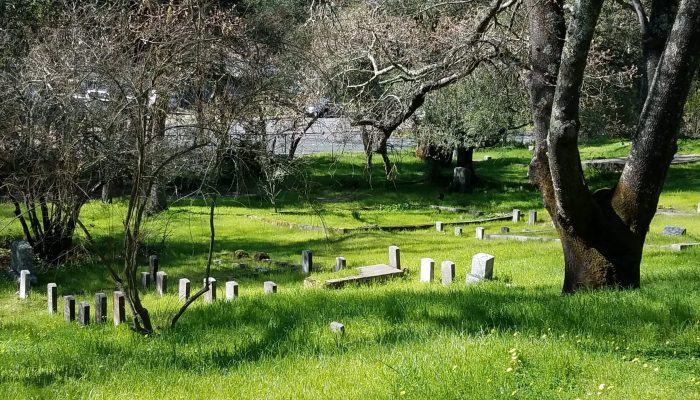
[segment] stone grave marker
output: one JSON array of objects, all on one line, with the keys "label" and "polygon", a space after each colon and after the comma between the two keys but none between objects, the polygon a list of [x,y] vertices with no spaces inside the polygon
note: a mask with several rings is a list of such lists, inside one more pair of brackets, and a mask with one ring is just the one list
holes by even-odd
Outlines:
[{"label": "stone grave marker", "polygon": [[167,293],[167,280],[168,274],[163,271],[158,271],[156,275],[156,293],[162,296]]},{"label": "stone grave marker", "polygon": [[98,292],[95,296],[95,324],[102,324],[106,322],[107,318],[107,298],[106,294],[102,292]]},{"label": "stone grave marker", "polygon": [[64,320],[70,322],[75,320],[75,300],[74,296],[70,295],[68,296],[64,296]]},{"label": "stone grave marker", "polygon": [[514,209],[512,213],[512,222],[517,223],[521,218],[521,211],[518,209]]},{"label": "stone grave marker", "polygon": [[89,325],[90,319],[90,307],[88,302],[86,301],[82,301],[79,305],[78,322],[79,324],[84,326]]},{"label": "stone grave marker", "polygon": [[178,293],[178,297],[180,301],[186,301],[189,299],[190,295],[190,280],[186,278],[181,278],[179,281]]},{"label": "stone grave marker", "polygon": [[346,259],[343,257],[336,257],[335,271],[337,272],[346,268]]},{"label": "stone grave marker", "polygon": [[230,301],[236,299],[239,295],[239,286],[237,282],[235,281],[227,281],[225,284],[225,297],[227,301]]},{"label": "stone grave marker", "polygon": [[666,225],[663,229],[662,234],[666,236],[682,236],[686,234],[686,229],[681,227],[667,226]]},{"label": "stone grave marker", "polygon": [[485,161],[493,160],[491,159],[493,158],[489,155],[485,155],[483,159]]},{"label": "stone grave marker", "polygon": [[19,287],[19,298],[24,299],[28,298],[31,284],[30,281],[31,274],[29,270],[20,270]]},{"label": "stone grave marker", "polygon": [[390,266],[397,269],[401,269],[400,256],[400,250],[398,246],[393,245],[389,247],[389,266]]},{"label": "stone grave marker", "polygon": [[[204,294],[204,302],[207,303],[211,303],[216,300],[216,279],[212,277],[209,277],[209,288]],[[207,282],[206,278],[203,281],[205,287]]]},{"label": "stone grave marker", "polygon": [[421,258],[420,265],[420,282],[432,282],[434,275],[434,267],[435,263],[433,259],[429,258]]},{"label": "stone grave marker", "polygon": [[113,322],[115,326],[117,326],[122,323],[126,322],[125,305],[125,294],[121,291],[113,291]]},{"label": "stone grave marker", "polygon": [[313,269],[313,256],[311,250],[303,250],[302,253],[302,272],[305,274],[310,274]]},{"label": "stone grave marker", "polygon": [[159,257],[156,255],[151,255],[149,258],[149,271],[150,275],[154,280],[156,276],[157,278],[157,274],[159,271]]},{"label": "stone grave marker", "polygon": [[445,285],[452,283],[454,279],[455,275],[455,263],[451,261],[443,261],[441,264],[441,272],[442,284]]},{"label": "stone grave marker", "polygon": [[466,279],[467,284],[478,282],[482,280],[491,280],[493,276],[494,256],[489,254],[483,253],[478,253],[472,257],[472,268]]},{"label": "stone grave marker", "polygon": [[26,241],[20,240],[12,242],[11,247],[11,260],[10,267],[16,277],[23,270],[34,271],[34,254],[32,246]]},{"label": "stone grave marker", "polygon": [[331,332],[337,334],[341,334],[341,335],[345,333],[345,328],[343,324],[339,322],[335,321],[334,321],[330,323],[330,328]]},{"label": "stone grave marker", "polygon": [[144,291],[148,291],[150,286],[151,276],[149,272],[141,272],[141,284],[142,288]]},{"label": "stone grave marker", "polygon": [[463,167],[456,167],[453,171],[453,177],[452,188],[456,191],[462,193],[468,192],[469,188],[467,174],[467,169]]},{"label": "stone grave marker", "polygon": [[265,281],[264,284],[264,293],[267,294],[272,294],[277,293],[277,284],[272,281]]},{"label": "stone grave marker", "polygon": [[463,228],[461,227],[455,227],[454,230],[454,235],[457,236],[461,236]]},{"label": "stone grave marker", "polygon": [[503,234],[508,234],[510,231],[508,227],[501,227],[500,231],[502,235]]},{"label": "stone grave marker", "polygon": [[485,228],[483,227],[477,227],[476,230],[476,238],[480,240],[484,240],[485,238]]},{"label": "stone grave marker", "polygon": [[438,221],[435,223],[436,231],[441,232],[443,232],[444,229],[444,225],[442,221]]},{"label": "stone grave marker", "polygon": [[528,224],[532,225],[536,224],[537,220],[537,211],[533,210],[530,210],[528,216]]},{"label": "stone grave marker", "polygon": [[47,286],[47,295],[48,311],[50,315],[56,314],[57,310],[57,283],[48,283]]}]

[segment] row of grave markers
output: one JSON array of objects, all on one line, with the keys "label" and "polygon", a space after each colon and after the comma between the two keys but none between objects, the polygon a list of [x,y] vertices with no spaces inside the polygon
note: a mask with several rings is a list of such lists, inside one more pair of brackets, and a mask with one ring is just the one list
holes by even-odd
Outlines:
[{"label": "row of grave markers", "polygon": [[[472,257],[471,271],[466,278],[466,283],[470,284],[479,282],[483,280],[491,280],[493,277],[493,271],[495,256],[485,253],[478,253]],[[420,282],[429,283],[434,280],[435,262],[432,258],[421,258],[420,263]],[[441,280],[442,284],[447,285],[454,281],[456,269],[454,261],[446,260],[441,263]]]},{"label": "row of grave markers", "polygon": [[[537,211],[535,210],[530,210],[528,214],[528,224],[532,225],[536,224],[538,220]],[[514,223],[518,223],[522,217],[521,210],[514,209],[512,213],[512,220]],[[438,221],[435,223],[435,227],[438,232],[444,232],[444,224],[442,221]],[[456,236],[461,236],[463,229],[462,227],[455,227],[454,232]]]}]

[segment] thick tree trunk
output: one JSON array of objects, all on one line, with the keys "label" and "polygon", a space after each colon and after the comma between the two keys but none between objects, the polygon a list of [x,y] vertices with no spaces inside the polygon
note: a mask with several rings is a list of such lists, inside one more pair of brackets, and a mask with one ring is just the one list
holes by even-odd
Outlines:
[{"label": "thick tree trunk", "polygon": [[[640,266],[644,241],[674,152],[683,109],[693,74],[700,58],[700,1],[682,0],[674,24],[658,63],[640,119],[638,131],[633,140],[629,159],[616,187],[591,193],[584,181],[577,144],[579,128],[579,95],[588,52],[603,0],[578,0],[575,4],[564,47],[560,47],[561,39],[549,29],[553,20],[563,24],[562,3],[529,0],[533,71],[530,82],[537,144],[530,170],[530,178],[541,190],[545,206],[551,215],[562,240],[565,262],[565,279],[563,292],[570,293],[583,288],[617,287],[634,289],[640,285]],[[558,74],[554,85],[549,80],[558,67]],[[549,102],[552,92],[555,86],[553,101]],[[660,7],[656,0],[653,7]]]},{"label": "thick tree trunk", "polygon": [[158,183],[154,183],[151,189],[148,213],[151,214],[156,214],[162,212],[168,208],[167,195],[164,186]]}]

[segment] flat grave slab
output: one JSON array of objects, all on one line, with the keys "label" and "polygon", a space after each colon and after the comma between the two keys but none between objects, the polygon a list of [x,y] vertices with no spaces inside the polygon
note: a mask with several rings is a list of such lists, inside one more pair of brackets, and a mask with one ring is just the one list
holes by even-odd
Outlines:
[{"label": "flat grave slab", "polygon": [[327,280],[323,283],[324,287],[331,288],[339,288],[349,283],[368,282],[386,279],[403,275],[404,271],[385,264],[367,266],[358,268],[360,274],[347,277],[331,279]]}]

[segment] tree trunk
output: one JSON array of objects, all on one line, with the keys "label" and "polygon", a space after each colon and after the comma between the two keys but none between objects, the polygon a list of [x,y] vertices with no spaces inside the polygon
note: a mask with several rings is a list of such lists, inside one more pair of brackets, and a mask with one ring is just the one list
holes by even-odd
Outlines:
[{"label": "tree trunk", "polygon": [[168,208],[167,195],[164,186],[158,183],[154,183],[151,189],[148,213],[151,214],[157,214],[167,209]]},{"label": "tree trunk", "polygon": [[381,155],[383,161],[385,174],[387,181],[393,181],[396,177],[397,173],[396,169],[394,165],[391,161],[388,155],[388,143],[389,135],[383,134],[380,138],[376,152]]},{"label": "tree trunk", "polygon": [[[640,119],[637,133],[633,138],[629,160],[616,187],[591,193],[584,180],[577,144],[579,128],[579,96],[588,52],[603,0],[580,0],[576,2],[563,49],[560,32],[564,20],[563,1],[547,2],[528,0],[531,35],[531,56],[533,64],[530,86],[537,144],[530,168],[530,180],[537,185],[562,240],[565,264],[564,292],[571,293],[582,288],[597,288],[606,287],[635,288],[640,286],[640,265],[645,237],[657,206],[663,183],[675,150],[683,109],[693,75],[700,58],[700,1],[682,0],[676,18],[658,63]],[[654,0],[652,8],[659,7],[659,0]]]},{"label": "tree trunk", "polygon": [[112,203],[113,197],[113,191],[112,187],[113,185],[112,181],[105,181],[102,186],[101,191],[101,201],[104,203]]}]

